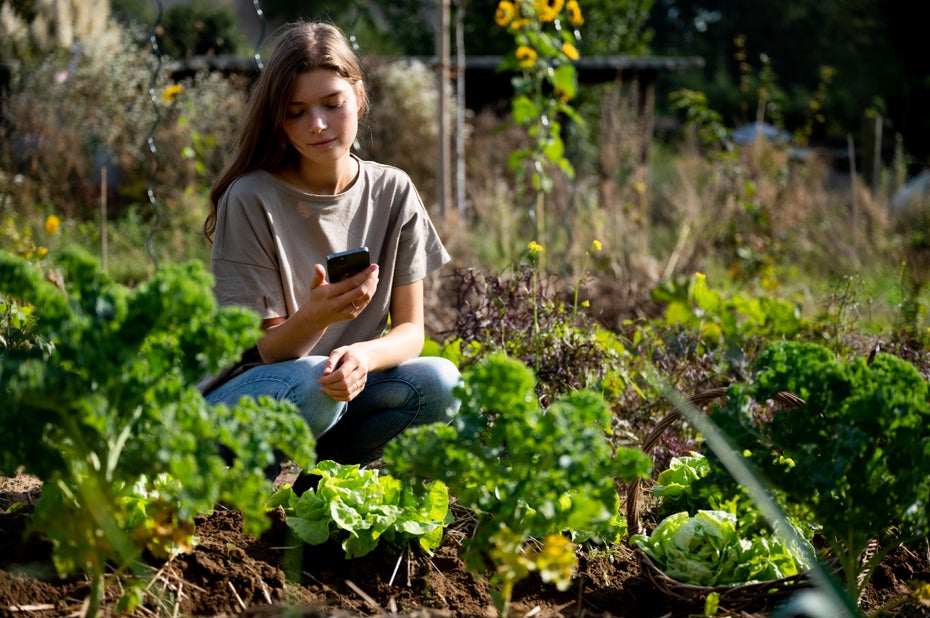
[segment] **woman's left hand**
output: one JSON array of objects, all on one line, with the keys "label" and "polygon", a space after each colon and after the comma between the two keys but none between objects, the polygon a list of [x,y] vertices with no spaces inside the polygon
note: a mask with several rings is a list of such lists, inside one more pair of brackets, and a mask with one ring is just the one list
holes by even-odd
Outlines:
[{"label": "woman's left hand", "polygon": [[344,346],[334,350],[330,353],[328,361],[318,382],[322,391],[336,401],[352,401],[364,388],[367,382],[368,372],[368,363],[364,353],[358,347]]}]

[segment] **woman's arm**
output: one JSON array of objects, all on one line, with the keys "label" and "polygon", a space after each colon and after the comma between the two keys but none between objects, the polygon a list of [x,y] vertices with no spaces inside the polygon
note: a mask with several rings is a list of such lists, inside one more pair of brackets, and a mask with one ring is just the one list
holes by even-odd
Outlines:
[{"label": "woman's arm", "polygon": [[302,357],[310,352],[331,324],[353,319],[362,311],[374,295],[378,282],[378,266],[372,265],[361,273],[343,281],[332,284],[325,282],[325,268],[321,265],[316,265],[311,279],[309,300],[291,316],[267,319],[261,323],[265,333],[257,345],[263,361],[268,364]]},{"label": "woman's arm", "polygon": [[385,336],[372,340],[360,342],[333,350],[319,382],[323,391],[335,400],[350,401],[364,388],[369,372],[394,367],[419,355],[423,348],[424,336],[423,281],[393,288],[391,298],[391,329]]},{"label": "woman's arm", "polygon": [[385,336],[374,340],[360,342],[349,347],[357,348],[368,357],[368,371],[380,370],[396,366],[419,355],[422,350],[424,342],[424,285],[422,280],[409,284],[392,288],[390,313],[391,329]]}]

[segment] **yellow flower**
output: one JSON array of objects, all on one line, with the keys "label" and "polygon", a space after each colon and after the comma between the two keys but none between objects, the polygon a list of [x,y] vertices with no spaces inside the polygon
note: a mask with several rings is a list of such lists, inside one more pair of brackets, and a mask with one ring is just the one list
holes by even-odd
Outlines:
[{"label": "yellow flower", "polygon": [[517,48],[515,54],[517,59],[518,59],[520,67],[525,68],[529,68],[533,66],[538,56],[536,50],[527,46],[522,45]]},{"label": "yellow flower", "polygon": [[569,20],[572,25],[577,26],[583,25],[584,21],[580,6],[576,0],[569,0],[565,7],[569,13]]},{"label": "yellow flower", "polygon": [[56,234],[60,226],[60,220],[57,216],[53,215],[49,215],[45,221],[45,228],[46,232],[50,235]]},{"label": "yellow flower", "polygon": [[535,241],[531,241],[527,247],[529,254],[533,257],[537,256],[544,251],[544,247]]},{"label": "yellow flower", "polygon": [[172,103],[175,99],[177,95],[183,91],[183,86],[178,84],[173,85],[169,86],[163,91],[163,100],[167,103]]},{"label": "yellow flower", "polygon": [[512,23],[516,13],[516,9],[513,3],[507,0],[501,0],[497,7],[495,14],[495,22],[501,27],[506,27]]},{"label": "yellow flower", "polygon": [[522,29],[529,25],[531,20],[527,18],[522,18],[520,19],[515,19],[510,25],[510,29],[513,31]]},{"label": "yellow flower", "polygon": [[601,251],[602,247],[602,243],[598,240],[596,238],[592,243],[592,247],[595,252]]},{"label": "yellow flower", "polygon": [[572,43],[564,42],[562,48],[563,53],[571,60],[575,61],[579,59],[580,55],[578,50]]},{"label": "yellow flower", "polygon": [[535,0],[535,7],[540,20],[543,22],[550,22],[556,20],[564,5],[564,0]]},{"label": "yellow flower", "polygon": [[930,605],[930,583],[924,582],[920,580],[913,580],[908,582],[912,590],[914,595],[921,605],[925,606]]}]

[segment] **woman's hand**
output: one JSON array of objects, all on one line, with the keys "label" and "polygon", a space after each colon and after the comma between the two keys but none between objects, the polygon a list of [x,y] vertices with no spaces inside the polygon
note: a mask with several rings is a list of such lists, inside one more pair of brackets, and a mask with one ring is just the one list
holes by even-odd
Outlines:
[{"label": "woman's hand", "polygon": [[[379,273],[377,264],[372,264],[365,270],[347,279],[334,283],[327,282],[312,286],[309,307],[323,307],[325,316],[323,321],[327,324],[354,319],[359,315],[370,302],[377,290]],[[322,266],[317,264],[314,283],[321,272],[325,272]]]},{"label": "woman's hand", "polygon": [[352,401],[364,388],[367,382],[369,367],[368,360],[362,348],[357,346],[343,346],[332,351],[320,377],[318,381],[322,391],[336,401]]},{"label": "woman's hand", "polygon": [[376,292],[378,284],[378,266],[374,265],[348,279],[332,284],[326,283],[324,266],[317,264],[311,276],[310,287],[310,299],[298,311],[287,318],[282,317],[266,319],[261,323],[266,335],[257,343],[264,363],[272,363],[301,357],[308,353],[321,338],[331,324],[354,319],[367,307]]}]

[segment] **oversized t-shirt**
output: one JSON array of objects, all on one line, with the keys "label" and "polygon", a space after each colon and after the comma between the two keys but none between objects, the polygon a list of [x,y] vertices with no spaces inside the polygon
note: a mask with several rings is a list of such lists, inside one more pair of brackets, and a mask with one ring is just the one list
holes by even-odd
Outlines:
[{"label": "oversized t-shirt", "polygon": [[262,169],[234,180],[220,200],[211,259],[216,298],[220,305],[238,305],[254,309],[264,319],[290,316],[308,300],[314,264],[325,264],[326,255],[363,246],[369,247],[371,260],[379,265],[379,284],[373,299],[356,319],[332,324],[310,353],[326,355],[336,347],[381,336],[387,325],[392,288],[421,280],[450,259],[412,181],[405,172],[393,167],[368,161],[359,161],[359,177],[349,189],[338,195],[306,194],[284,183]]}]

